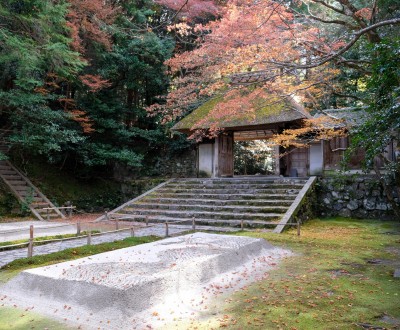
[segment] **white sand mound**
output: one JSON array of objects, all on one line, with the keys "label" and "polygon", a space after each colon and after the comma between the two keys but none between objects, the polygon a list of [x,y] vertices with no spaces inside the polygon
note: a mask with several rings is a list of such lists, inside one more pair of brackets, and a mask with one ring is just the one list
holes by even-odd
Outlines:
[{"label": "white sand mound", "polygon": [[162,328],[163,322],[167,322],[171,313],[182,318],[192,317],[204,309],[204,300],[216,294],[236,289],[261,276],[272,266],[276,264],[276,260],[290,252],[275,248],[264,240],[245,237],[196,233],[105,253],[72,261],[25,271],[0,289],[0,293],[9,295],[6,300],[11,304],[18,304],[22,307],[34,305],[36,311],[63,319],[72,324],[79,324],[84,329],[131,329],[147,327]]}]

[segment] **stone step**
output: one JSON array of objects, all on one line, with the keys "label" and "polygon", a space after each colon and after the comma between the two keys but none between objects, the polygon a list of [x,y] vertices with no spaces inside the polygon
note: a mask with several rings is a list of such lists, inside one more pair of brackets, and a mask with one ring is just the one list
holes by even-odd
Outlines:
[{"label": "stone step", "polygon": [[148,216],[165,216],[178,219],[185,219],[194,217],[197,219],[218,219],[222,220],[226,219],[249,220],[271,220],[280,219],[283,215],[280,213],[242,213],[224,212],[192,211],[159,210],[143,209],[133,209],[125,208],[118,213],[130,214],[134,214]]},{"label": "stone step", "polygon": [[36,194],[26,193],[28,192],[22,192],[24,193],[20,193],[20,195],[23,199],[28,200],[32,202],[42,202],[44,201],[43,198],[42,198]]},{"label": "stone step", "polygon": [[6,174],[4,175],[2,174],[5,180],[10,181],[16,180],[20,180],[21,178],[21,176],[17,174]]},{"label": "stone step", "polygon": [[8,182],[10,181],[6,182],[15,189],[15,188],[29,190],[29,188],[32,189],[25,181],[16,181]]},{"label": "stone step", "polygon": [[196,184],[183,184],[179,183],[171,183],[165,186],[164,185],[164,189],[238,189],[236,190],[249,189],[301,189],[303,186],[303,184],[295,184],[275,183],[253,184],[229,184],[221,183],[207,184],[209,183],[203,184],[202,183]]},{"label": "stone step", "polygon": [[7,182],[11,183],[14,188],[20,188],[18,187],[25,188],[29,187],[27,183],[25,182],[27,181],[19,180],[15,180],[13,181],[9,181]]},{"label": "stone step", "polygon": [[286,194],[297,195],[300,189],[259,189],[255,188],[249,189],[191,189],[177,188],[169,189],[164,187],[157,190],[158,194],[162,194],[167,193],[171,194],[188,193],[202,194],[207,193],[212,191],[215,194],[256,194],[254,195],[261,194]]},{"label": "stone step", "polygon": [[263,206],[272,206],[276,205],[285,206],[289,206],[292,204],[292,200],[276,199],[268,199],[264,200],[256,199],[252,200],[246,199],[248,200],[239,199],[235,200],[233,199],[229,200],[209,199],[199,199],[195,198],[191,199],[177,198],[149,197],[145,197],[139,202],[143,201],[145,203],[151,203],[174,204],[181,204],[183,205],[195,203],[197,205],[216,205],[220,206],[231,205],[244,205]]},{"label": "stone step", "polygon": [[148,197],[155,198],[175,198],[196,199],[201,198],[205,199],[226,200],[239,200],[237,199],[246,200],[262,200],[275,199],[294,200],[297,195],[293,194],[294,195],[286,194],[256,194],[258,195],[248,193],[236,194],[223,194],[201,193],[163,193],[161,194],[158,189],[157,191],[152,193],[148,195]]},{"label": "stone step", "polygon": [[49,204],[41,199],[39,201],[39,197],[38,200],[31,203],[31,206],[35,208],[35,209],[46,208],[44,207],[49,207]]},{"label": "stone step", "polygon": [[5,176],[9,176],[18,175],[20,177],[17,173],[16,171],[11,168],[6,168],[4,169],[0,169],[0,171],[1,175]]},{"label": "stone step", "polygon": [[43,198],[39,196],[35,196],[34,198],[33,196],[33,202],[40,202],[49,204],[43,199]]},{"label": "stone step", "polygon": [[19,186],[15,186],[14,189],[22,194],[24,193],[28,193],[34,195],[36,195],[36,193],[30,186],[26,185],[25,186],[17,185]]},{"label": "stone step", "polygon": [[[146,222],[147,220],[150,224],[153,223],[165,223],[181,225],[192,225],[192,219],[186,219],[182,220],[171,217],[161,216],[147,216],[131,214],[128,215],[123,213],[115,213],[115,218],[126,221]],[[234,219],[223,219],[225,220],[207,219],[195,219],[195,226],[205,225],[218,226],[222,226],[241,227],[242,220]],[[278,223],[278,221],[272,219],[267,221],[257,220],[243,220],[243,224],[245,228],[258,228],[275,227]]]},{"label": "stone step", "polygon": [[160,209],[166,210],[181,211],[179,210],[191,212],[195,211],[198,212],[204,211],[215,212],[222,212],[245,213],[283,213],[287,211],[288,207],[284,206],[249,206],[227,205],[222,206],[218,205],[204,205],[188,204],[184,205],[180,204],[164,204],[150,203],[141,202],[137,203],[134,203],[128,206],[125,210],[130,211],[137,209],[145,209],[149,210]]},{"label": "stone step", "polygon": [[[49,213],[47,216],[47,213],[42,213],[38,212],[41,217],[45,220],[50,219],[50,220],[52,219],[56,219],[60,217],[57,213]],[[37,209],[36,211],[38,211]]]},{"label": "stone step", "polygon": [[[42,206],[41,208],[35,208],[36,211],[44,217],[46,214],[47,216],[47,210],[43,210]],[[56,215],[58,216],[57,212],[54,210],[49,210],[49,215]],[[48,205],[46,206],[44,207],[51,207]]]},{"label": "stone step", "polygon": [[261,184],[272,183],[299,184],[297,183],[304,184],[307,182],[308,178],[252,178],[248,178],[244,179],[240,178],[215,178],[211,179],[203,178],[189,178],[185,179],[178,179],[170,183],[176,183],[178,182],[184,184],[194,184],[212,182],[212,183],[235,184]]}]

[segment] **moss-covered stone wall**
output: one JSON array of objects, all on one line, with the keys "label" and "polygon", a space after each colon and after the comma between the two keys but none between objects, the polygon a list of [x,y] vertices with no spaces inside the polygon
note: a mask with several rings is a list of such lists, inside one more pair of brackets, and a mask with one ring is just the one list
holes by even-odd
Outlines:
[{"label": "moss-covered stone wall", "polygon": [[319,215],[324,216],[338,216],[358,218],[367,218],[394,219],[394,215],[391,205],[387,199],[382,186],[374,175],[358,175],[338,175],[320,178],[318,182],[317,203]]}]

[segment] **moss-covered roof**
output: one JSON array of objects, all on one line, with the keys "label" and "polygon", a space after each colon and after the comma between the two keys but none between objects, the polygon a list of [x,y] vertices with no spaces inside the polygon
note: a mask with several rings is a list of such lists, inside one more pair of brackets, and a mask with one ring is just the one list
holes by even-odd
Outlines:
[{"label": "moss-covered roof", "polygon": [[213,111],[216,107],[223,108],[224,102],[237,103],[238,105],[242,101],[240,97],[230,98],[227,99],[221,96],[216,97],[206,102],[198,108],[178,122],[172,129],[177,131],[188,132],[198,129],[206,129],[213,127],[236,129],[243,127],[249,128],[249,127],[294,121],[311,117],[302,106],[289,97],[284,97],[269,95],[267,99],[261,98],[255,98],[250,101],[250,105],[253,111],[245,111],[241,110],[240,105],[234,114],[231,113],[225,116],[221,116]]}]

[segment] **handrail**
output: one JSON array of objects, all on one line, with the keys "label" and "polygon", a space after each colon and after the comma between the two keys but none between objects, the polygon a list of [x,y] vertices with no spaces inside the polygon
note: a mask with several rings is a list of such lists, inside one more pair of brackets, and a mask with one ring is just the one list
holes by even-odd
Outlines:
[{"label": "handrail", "polygon": [[[125,207],[138,200],[146,196],[165,185],[175,180],[176,179],[170,179],[160,184],[148,191],[144,193],[139,196],[135,197],[134,199],[130,200],[116,208],[108,212],[109,213],[113,213],[117,212]],[[108,216],[105,214],[96,219],[95,222],[101,221],[105,219]]]},{"label": "handrail", "polygon": [[[5,160],[8,166],[9,166],[21,176],[26,182],[45,202],[54,207],[56,206],[37,188],[24,174],[23,174],[10,162],[7,160]],[[25,200],[20,196],[18,192],[9,185],[9,186],[16,196],[24,203],[26,203],[26,200]],[[42,220],[44,220],[38,212],[31,206],[29,206],[30,210],[35,214],[35,216]],[[61,216],[61,218],[65,219],[64,213],[63,215],[58,208],[55,208],[55,212],[59,215]],[[7,182],[7,179],[0,175],[5,182]]]},{"label": "handrail", "polygon": [[309,191],[314,185],[316,183],[317,177],[313,176],[308,179],[308,180],[298,194],[296,198],[292,204],[284,215],[281,220],[276,227],[274,231],[274,233],[280,233],[284,230],[285,226],[289,224],[289,223],[299,210],[304,199]]}]

